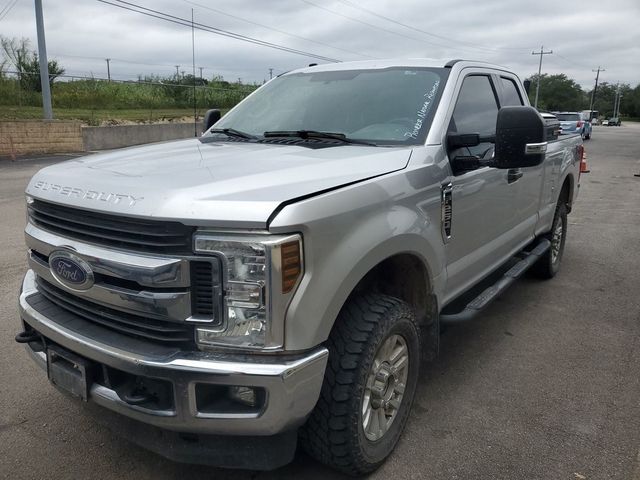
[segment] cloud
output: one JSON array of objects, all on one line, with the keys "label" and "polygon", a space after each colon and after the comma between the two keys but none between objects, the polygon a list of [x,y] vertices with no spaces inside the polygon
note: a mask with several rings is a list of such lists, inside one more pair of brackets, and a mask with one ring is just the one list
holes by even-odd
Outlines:
[{"label": "cloud", "polygon": [[[190,18],[193,7],[197,22],[342,61],[396,57],[462,58],[484,60],[510,67],[523,78],[537,71],[539,57],[530,53],[543,45],[555,53],[543,58],[543,73],[565,73],[587,89],[592,87],[594,74],[591,70],[601,66],[607,69],[601,76],[602,81],[630,83],[634,87],[640,80],[640,4],[635,0],[618,0],[614,8],[599,0],[583,0],[576,5],[558,4],[557,0],[539,0],[527,3],[504,0],[454,0],[443,2],[372,0],[363,4],[355,0],[241,0],[212,4],[206,0],[133,0],[138,4],[183,18]],[[114,78],[130,79],[149,74],[171,75],[178,64],[180,70],[191,72],[191,32],[188,28],[89,0],[57,0],[44,3],[44,11],[48,54],[62,63],[69,74],[106,77],[106,58],[111,58],[111,72]],[[222,75],[228,80],[260,83],[269,76],[269,67],[278,73],[319,61],[311,57],[283,52],[204,32],[196,31],[196,65],[204,67],[205,76]],[[29,37],[36,46],[33,2],[20,1],[0,23],[0,30],[6,37]],[[362,9],[359,5],[384,17],[374,15]],[[405,24],[413,29],[404,27],[387,19]]]}]

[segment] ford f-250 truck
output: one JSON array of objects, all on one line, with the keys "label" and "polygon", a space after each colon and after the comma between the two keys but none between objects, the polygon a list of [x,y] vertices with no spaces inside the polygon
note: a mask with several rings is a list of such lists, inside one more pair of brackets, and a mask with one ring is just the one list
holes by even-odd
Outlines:
[{"label": "ford f-250 truck", "polygon": [[345,63],[309,67],[282,75],[265,84],[222,118],[212,112],[202,137],[97,154],[47,167],[36,174],[26,188],[28,268],[18,303],[23,329],[16,337],[57,387],[81,398],[137,443],[178,461],[267,469],[289,463],[298,443],[321,462],[353,474],[372,471],[391,453],[408,419],[422,362],[436,357],[441,325],[470,319],[530,267],[547,279],[558,271],[566,238],[567,216],[577,195],[582,148],[580,135],[557,137],[532,107],[518,78],[504,67],[469,61],[406,60]]}]

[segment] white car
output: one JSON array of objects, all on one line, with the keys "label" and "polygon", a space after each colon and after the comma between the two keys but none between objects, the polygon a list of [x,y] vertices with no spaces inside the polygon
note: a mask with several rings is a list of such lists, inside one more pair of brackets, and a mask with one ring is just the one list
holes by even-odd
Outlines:
[{"label": "white car", "polygon": [[602,121],[602,125],[604,126],[608,126],[609,125],[609,121],[610,120],[606,119]]}]

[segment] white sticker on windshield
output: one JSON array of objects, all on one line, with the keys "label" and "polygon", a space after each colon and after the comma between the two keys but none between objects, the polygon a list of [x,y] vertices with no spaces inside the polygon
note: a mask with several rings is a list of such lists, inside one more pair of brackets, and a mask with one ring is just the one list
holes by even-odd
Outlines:
[{"label": "white sticker on windshield", "polygon": [[417,112],[416,119],[412,131],[408,131],[404,133],[404,136],[412,139],[416,139],[418,137],[420,130],[429,111],[431,105],[439,86],[439,80],[437,80],[432,87],[430,91],[424,94],[423,97],[426,99]]}]

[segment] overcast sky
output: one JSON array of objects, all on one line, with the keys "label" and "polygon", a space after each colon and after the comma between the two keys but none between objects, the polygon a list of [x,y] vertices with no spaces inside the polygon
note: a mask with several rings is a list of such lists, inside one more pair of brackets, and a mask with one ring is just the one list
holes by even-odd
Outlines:
[{"label": "overcast sky", "polygon": [[[640,0],[562,0],[531,0],[526,2],[502,0],[450,0],[437,2],[420,0],[182,0],[129,0],[133,3],[189,20],[193,7],[196,22],[291,48],[342,61],[397,57],[462,58],[484,60],[510,67],[523,78],[537,71],[539,57],[530,53],[542,45],[554,53],[543,57],[543,73],[565,73],[587,89],[592,88],[595,75],[591,70],[601,66],[607,70],[600,75],[601,81],[630,83],[633,87],[640,82]],[[111,58],[112,78],[135,79],[140,74],[172,75],[176,65],[189,74],[191,70],[191,32],[189,28],[146,16],[92,0],[43,0],[48,56],[60,60],[68,74],[107,77],[105,58]],[[227,81],[260,82],[269,78],[269,68],[274,68],[274,74],[324,60],[280,51],[196,30],[196,65],[204,67],[203,76],[222,75]],[[0,22],[0,34],[10,37],[27,37],[36,45],[34,0],[17,0],[16,4]],[[0,12],[14,1],[0,0]]]}]

